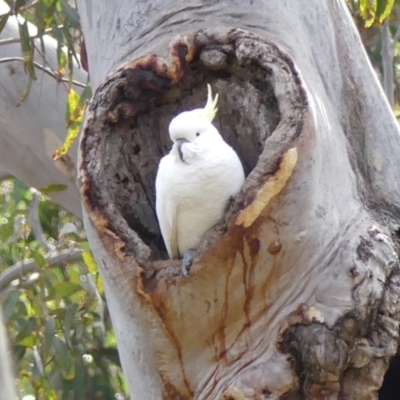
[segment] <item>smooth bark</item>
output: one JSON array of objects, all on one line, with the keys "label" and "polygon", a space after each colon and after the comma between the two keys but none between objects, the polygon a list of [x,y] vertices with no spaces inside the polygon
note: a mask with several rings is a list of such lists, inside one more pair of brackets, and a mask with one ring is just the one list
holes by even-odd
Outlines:
[{"label": "smooth bark", "polygon": [[16,400],[18,397],[16,391],[14,380],[14,373],[10,353],[9,345],[5,327],[3,323],[3,316],[2,309],[0,306],[0,353],[1,357],[0,368],[0,400]]},{"label": "smooth bark", "polygon": [[[80,183],[85,208],[84,219],[90,242],[105,282],[106,293],[122,362],[133,399],[338,399],[375,399],[391,357],[397,352],[399,314],[399,293],[400,161],[400,137],[397,123],[365,53],[344,1],[316,0],[307,2],[258,0],[247,3],[232,1],[208,2],[115,2],[111,14],[108,1],[79,2],[91,73],[97,91],[89,107],[81,142]],[[170,146],[167,129],[169,120],[180,111],[202,104],[208,81],[221,95],[218,126],[223,137],[237,149],[247,172],[247,181],[222,223],[205,235],[188,280],[181,276],[179,261],[159,261],[165,255],[154,213],[154,178],[158,161]]]}]

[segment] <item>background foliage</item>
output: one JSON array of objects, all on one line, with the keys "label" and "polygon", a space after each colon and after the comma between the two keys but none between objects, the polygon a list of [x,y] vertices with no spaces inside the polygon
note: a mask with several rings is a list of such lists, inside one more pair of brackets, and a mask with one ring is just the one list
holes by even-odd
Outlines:
[{"label": "background foliage", "polygon": [[[7,271],[23,263],[35,262],[38,271],[21,275],[20,279],[6,286],[0,293],[4,315],[12,345],[17,369],[18,384],[23,399],[101,399],[124,398],[126,390],[119,364],[114,338],[105,308],[103,287],[85,237],[81,222],[61,209],[42,195],[13,179],[6,179],[0,185],[0,272],[0,287],[4,286]],[[74,252],[78,254],[77,261],[64,262],[51,266],[48,261],[56,254]],[[35,237],[33,224],[36,217],[32,213],[36,215],[43,230],[43,238]],[[46,249],[40,244],[44,239],[48,245]],[[35,208],[35,199],[41,200]]]},{"label": "background foliage", "polygon": [[[57,185],[37,191],[0,172],[0,297],[15,359],[19,390],[23,399],[126,399],[127,391],[119,364],[114,335],[111,329],[101,280],[90,252],[81,221],[51,202],[46,196],[50,191],[64,189]],[[78,11],[74,0],[7,0],[10,10],[0,16],[0,34],[10,16],[19,15],[19,38],[0,39],[0,62],[1,58],[1,46],[18,41],[21,46],[21,60],[31,81],[36,79],[36,68],[50,68],[34,62],[35,52],[45,56],[43,35],[52,35],[57,41],[58,70],[50,70],[56,82],[66,85],[69,91],[66,115],[66,143],[55,156],[56,158],[66,152],[77,135],[86,103],[91,94],[89,83],[80,95],[72,89],[74,62],[88,69]],[[386,72],[383,67],[382,32],[383,26],[388,27],[394,50],[389,63],[394,69],[392,88],[394,95],[396,113],[399,107],[400,67],[398,36],[400,31],[400,0],[347,0],[348,5],[378,76],[383,79]],[[17,279],[9,281],[9,274],[12,270],[18,271]],[[32,34],[28,21],[37,27],[37,32]],[[63,262],[53,263],[54,256],[61,256]],[[20,102],[29,94],[29,84]]]}]

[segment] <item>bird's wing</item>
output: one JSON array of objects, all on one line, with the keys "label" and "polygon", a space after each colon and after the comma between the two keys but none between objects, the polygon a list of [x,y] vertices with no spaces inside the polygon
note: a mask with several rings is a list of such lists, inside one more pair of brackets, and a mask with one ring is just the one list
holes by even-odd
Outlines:
[{"label": "bird's wing", "polygon": [[170,258],[179,258],[177,236],[177,205],[173,197],[171,189],[171,175],[172,171],[165,159],[167,156],[162,160],[161,160],[156,180],[156,210],[162,235]]},{"label": "bird's wing", "polygon": [[178,208],[176,204],[172,205],[172,204],[168,207],[168,211],[167,213],[169,217],[169,222],[171,229],[170,228],[169,247],[170,247],[169,252],[171,258],[179,258],[178,242],[177,225],[177,219],[176,217],[178,213],[177,210]]}]

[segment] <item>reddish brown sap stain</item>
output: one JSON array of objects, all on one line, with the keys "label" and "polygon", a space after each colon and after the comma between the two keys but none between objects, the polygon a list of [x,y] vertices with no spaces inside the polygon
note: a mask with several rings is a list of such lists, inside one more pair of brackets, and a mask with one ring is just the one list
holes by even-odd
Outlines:
[{"label": "reddish brown sap stain", "polygon": [[252,239],[249,243],[250,251],[252,256],[253,256],[257,255],[260,249],[260,241],[257,239]]}]

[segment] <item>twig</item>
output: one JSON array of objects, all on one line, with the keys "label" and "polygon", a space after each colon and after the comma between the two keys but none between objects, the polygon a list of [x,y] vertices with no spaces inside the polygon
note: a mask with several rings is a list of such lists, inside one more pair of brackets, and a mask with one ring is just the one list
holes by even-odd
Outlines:
[{"label": "twig", "polygon": [[19,12],[24,12],[28,10],[32,7],[36,5],[39,1],[40,0],[34,0],[30,3],[26,4],[23,6],[19,8],[18,12],[21,13]]},{"label": "twig", "polygon": [[[12,44],[21,42],[21,39],[19,38],[8,38],[4,39],[1,39],[0,42],[0,46]],[[42,36],[50,34],[53,32],[53,28],[48,28],[42,32],[42,34],[31,35],[29,39],[32,40],[30,41],[38,39]],[[59,26],[62,28],[63,26],[64,25]]]},{"label": "twig", "polygon": [[[35,61],[33,61],[34,66],[46,73],[57,80],[58,81],[62,80],[60,81],[67,83],[71,82],[66,78],[62,78],[60,79],[59,75],[55,72],[54,72]],[[8,57],[6,58],[1,58],[0,60],[0,64],[10,62],[20,62],[24,63],[24,59],[21,57]],[[74,80],[71,80],[72,84],[79,87],[84,88],[86,87],[86,85],[81,83]]]},{"label": "twig", "polygon": [[15,9],[11,11],[11,10],[9,11],[3,14],[0,14],[0,18],[1,18],[5,15],[10,13],[10,11],[12,12],[12,15],[17,15],[28,10],[32,7],[36,5],[39,1],[40,0],[33,0],[32,2],[23,6],[19,8],[17,13],[16,14]]},{"label": "twig", "polygon": [[45,237],[39,218],[39,214],[38,209],[40,201],[40,196],[38,192],[34,189],[32,189],[32,193],[33,197],[28,207],[28,219],[32,229],[33,234],[35,238],[39,243],[42,248],[47,252],[54,251],[55,247],[48,243]]},{"label": "twig", "polygon": [[[10,267],[0,274],[0,293],[9,286],[11,282],[22,277],[27,274],[40,271],[33,259],[29,259],[22,262],[17,263]],[[59,264],[65,262],[76,262],[82,260],[82,250],[76,249],[70,250],[68,249],[53,253],[52,255],[45,258],[46,259],[47,267],[51,267]]]}]

